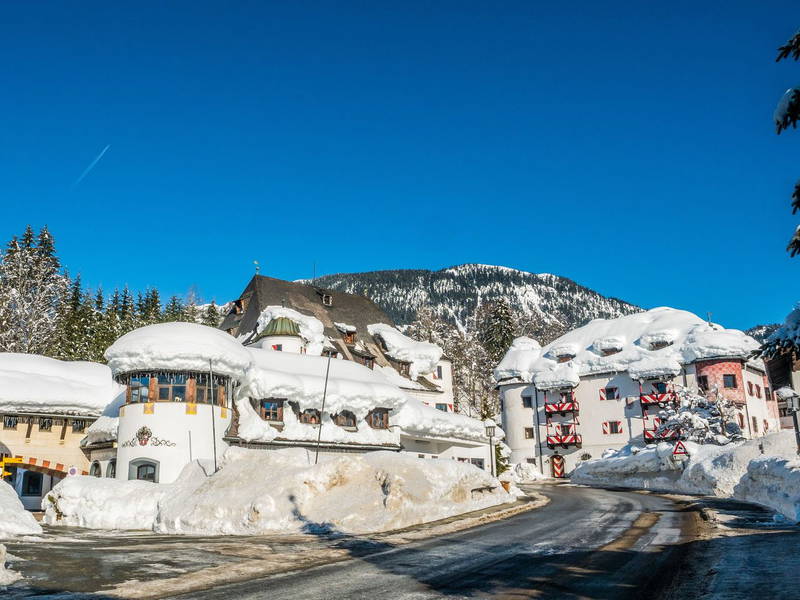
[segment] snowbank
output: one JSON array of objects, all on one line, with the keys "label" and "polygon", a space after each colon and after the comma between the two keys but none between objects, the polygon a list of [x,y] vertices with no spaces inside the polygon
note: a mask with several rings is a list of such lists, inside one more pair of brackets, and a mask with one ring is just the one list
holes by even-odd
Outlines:
[{"label": "snowbank", "polygon": [[5,545],[0,544],[0,586],[8,586],[22,578],[20,574],[5,567],[7,553]]},{"label": "snowbank", "polygon": [[577,376],[628,371],[632,378],[677,374],[683,365],[700,359],[723,358],[748,358],[759,346],[758,342],[740,331],[709,323],[691,313],[666,306],[609,320],[597,319],[562,336],[543,348],[528,338],[518,338],[494,371],[497,381],[517,377],[526,382],[555,381],[554,371],[563,366],[556,361],[557,356],[575,356],[567,363]]},{"label": "snowbank", "polygon": [[575,388],[580,382],[579,376],[575,369],[565,363],[545,370],[541,370],[534,372],[533,381],[537,388],[541,390],[549,390],[565,388]]},{"label": "snowbank", "polygon": [[[366,533],[402,528],[512,501],[514,497],[504,492],[498,481],[485,472],[465,462],[424,460],[393,452],[375,452],[359,455],[333,457],[318,465],[311,465],[309,452],[299,449],[287,449],[268,452],[231,448],[225,454],[221,470],[209,477],[186,471],[173,485],[81,477],[67,478],[52,491],[45,518],[48,523],[91,527],[151,529],[159,532],[181,534],[242,535],[337,530],[350,533]],[[486,486],[492,487],[491,491],[475,491]]]},{"label": "snowbank", "polygon": [[146,326],[132,331],[122,336],[104,352],[109,365],[115,373],[159,369],[178,371],[192,371],[207,372],[211,362],[214,373],[231,377],[238,380],[250,363],[250,356],[246,349],[230,335],[218,329],[194,323],[172,322]]},{"label": "snowbank", "polygon": [[372,336],[380,338],[384,343],[388,356],[398,360],[411,363],[410,370],[410,376],[413,381],[419,376],[428,374],[434,371],[443,353],[443,349],[432,343],[416,341],[406,336],[394,327],[383,323],[368,324],[368,331]]},{"label": "snowbank", "polygon": [[321,321],[312,316],[305,315],[293,309],[279,306],[267,306],[260,314],[257,323],[256,332],[259,333],[265,329],[269,322],[276,318],[283,317],[295,322],[299,327],[300,335],[306,343],[306,353],[313,356],[320,356],[324,348],[326,340],[324,333],[324,327]]},{"label": "snowbank", "polygon": [[21,535],[33,535],[42,533],[42,529],[32,514],[25,510],[19,498],[13,488],[6,482],[0,479],[0,538],[3,539]]},{"label": "snowbank", "polygon": [[113,380],[111,371],[107,366],[84,361],[64,361],[32,354],[0,353],[0,410],[12,412],[20,411],[90,415],[98,415],[125,389]]},{"label": "snowbank", "polygon": [[510,465],[509,471],[507,471],[500,476],[500,480],[508,480],[518,484],[528,483],[548,479],[549,477],[540,473],[536,465],[528,463],[518,463]]},{"label": "snowbank", "polygon": [[86,435],[81,441],[81,445],[83,446],[117,440],[117,434],[119,422],[119,417],[100,416],[94,423],[92,423],[86,431]]},{"label": "snowbank", "polygon": [[688,441],[684,442],[690,457],[685,465],[671,456],[675,444],[666,442],[647,447],[627,446],[617,451],[608,451],[603,458],[580,462],[571,475],[572,482],[593,485],[628,487],[724,497],[733,497],[765,505],[781,512],[792,520],[800,520],[800,464],[797,460],[794,434],[790,431],[782,431],[757,439],[720,446],[710,444],[700,445]]}]

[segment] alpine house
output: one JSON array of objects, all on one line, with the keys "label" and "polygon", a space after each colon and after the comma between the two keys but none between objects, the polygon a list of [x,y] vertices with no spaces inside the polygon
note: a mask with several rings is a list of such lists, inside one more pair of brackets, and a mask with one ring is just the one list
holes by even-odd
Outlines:
[{"label": "alpine house", "polygon": [[777,405],[768,386],[763,363],[751,357],[759,343],[742,332],[706,322],[690,312],[663,307],[608,320],[598,318],[543,347],[530,338],[517,338],[494,372],[501,393],[502,422],[512,454],[511,462],[536,464],[541,473],[563,478],[579,461],[599,457],[608,448],[620,448],[636,438],[645,443],[674,439],[675,433],[660,427],[660,410],[677,404],[676,385],[713,398],[723,396],[735,405],[739,426],[746,437],[756,437],[779,428]]}]

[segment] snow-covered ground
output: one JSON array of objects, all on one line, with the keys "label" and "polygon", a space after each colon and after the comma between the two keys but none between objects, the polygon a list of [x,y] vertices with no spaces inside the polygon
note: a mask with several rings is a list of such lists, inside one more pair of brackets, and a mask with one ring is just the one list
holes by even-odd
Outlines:
[{"label": "snow-covered ground", "polygon": [[333,529],[349,533],[365,533],[391,530],[436,520],[513,501],[516,495],[505,492],[496,479],[471,464],[444,460],[426,460],[392,452],[379,452],[337,457],[314,466],[310,452],[300,449],[287,449],[267,452],[232,447],[226,452],[222,468],[209,478],[198,463],[190,464],[174,484],[166,484],[85,477],[70,477],[59,483],[43,502],[46,523],[106,529],[150,529],[164,533],[189,534],[240,534],[287,533]]},{"label": "snow-covered ground", "polygon": [[0,480],[0,539],[6,539],[14,536],[29,535],[33,535],[42,533],[42,529],[31,513],[25,510],[19,498],[14,490],[9,484],[4,481]]},{"label": "snow-covered ground", "polygon": [[672,456],[674,443],[662,443],[644,448],[627,446],[618,451],[610,451],[602,458],[579,463],[572,475],[572,482],[592,485],[615,486],[736,498],[765,505],[796,521],[800,521],[800,462],[797,457],[794,431],[782,431],[755,440],[733,442],[726,445],[698,444],[689,441],[683,442],[690,456],[685,462]]}]

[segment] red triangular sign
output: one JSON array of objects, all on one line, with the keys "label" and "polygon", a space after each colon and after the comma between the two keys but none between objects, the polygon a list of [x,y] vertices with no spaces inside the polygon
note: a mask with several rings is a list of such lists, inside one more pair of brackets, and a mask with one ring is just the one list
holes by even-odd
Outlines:
[{"label": "red triangular sign", "polygon": [[672,453],[674,455],[681,455],[688,456],[688,452],[682,441],[678,441],[675,446]]}]

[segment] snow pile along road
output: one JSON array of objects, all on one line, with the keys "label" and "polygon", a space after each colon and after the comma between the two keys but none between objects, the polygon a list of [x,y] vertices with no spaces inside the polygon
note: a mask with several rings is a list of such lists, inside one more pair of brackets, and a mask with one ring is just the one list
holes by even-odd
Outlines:
[{"label": "snow pile along road", "polygon": [[15,536],[42,534],[42,529],[31,513],[25,510],[15,491],[9,484],[4,481],[0,480],[0,538],[3,539]]},{"label": "snow pile along road", "polygon": [[373,452],[361,455],[332,457],[315,466],[309,452],[301,449],[288,449],[266,452],[233,447],[226,452],[222,468],[209,478],[196,463],[189,466],[174,484],[165,484],[80,477],[66,478],[43,501],[46,523],[110,529],[151,529],[159,532],[181,534],[238,534],[291,533],[335,530],[351,533],[365,533],[391,530],[440,519],[513,501],[514,496],[505,492],[496,479],[471,464],[453,461],[420,459],[393,452]]},{"label": "snow pile along road", "polygon": [[753,440],[732,443],[722,446],[684,442],[690,458],[684,464],[671,455],[675,444],[665,443],[647,447],[627,446],[617,451],[608,452],[603,458],[581,462],[571,476],[572,482],[600,486],[614,486],[736,498],[765,505],[796,521],[800,520],[800,463],[797,458],[793,431],[784,431]]}]

